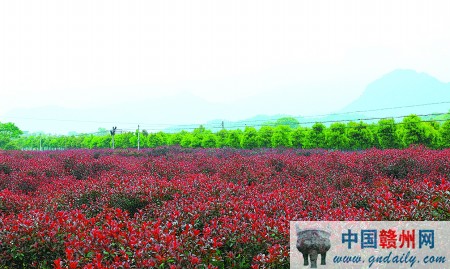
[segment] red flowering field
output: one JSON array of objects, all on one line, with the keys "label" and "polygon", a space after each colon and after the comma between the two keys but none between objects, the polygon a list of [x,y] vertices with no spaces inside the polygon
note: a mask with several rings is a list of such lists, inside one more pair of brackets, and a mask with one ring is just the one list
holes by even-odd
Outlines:
[{"label": "red flowering field", "polygon": [[289,266],[289,220],[450,220],[450,150],[431,150],[419,147],[402,150],[373,150],[354,152],[309,151],[292,149],[281,150],[185,149],[173,147],[136,151],[86,150],[39,152],[0,152],[0,268],[285,268]]}]

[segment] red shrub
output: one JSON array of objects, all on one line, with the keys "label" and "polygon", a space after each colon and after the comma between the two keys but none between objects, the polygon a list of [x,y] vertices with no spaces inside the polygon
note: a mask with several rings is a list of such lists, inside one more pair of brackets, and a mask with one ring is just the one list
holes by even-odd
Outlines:
[{"label": "red shrub", "polygon": [[0,263],[8,267],[53,268],[196,268],[203,265],[207,268],[287,268],[289,261],[289,220],[450,220],[450,150],[435,151],[422,148],[413,148],[405,150],[370,150],[363,152],[308,152],[296,150],[237,150],[223,149],[183,150],[178,147],[142,151],[111,151],[17,152],[0,154]]}]

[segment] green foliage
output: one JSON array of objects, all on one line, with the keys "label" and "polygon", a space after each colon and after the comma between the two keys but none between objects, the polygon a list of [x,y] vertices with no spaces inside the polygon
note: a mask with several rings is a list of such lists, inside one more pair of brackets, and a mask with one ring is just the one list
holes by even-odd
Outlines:
[{"label": "green foliage", "polygon": [[14,140],[6,139],[6,141],[5,141],[0,138],[0,148],[2,148],[6,150],[19,150],[20,148],[18,142]]},{"label": "green foliage", "polygon": [[[134,141],[133,141],[134,143],[131,142],[133,137],[136,137],[136,134],[133,132],[128,132],[126,133],[120,134],[119,137],[123,138],[123,140],[119,140],[117,144],[116,142],[116,146],[120,148],[135,148],[137,147],[137,143]],[[116,134],[115,139],[117,136]]]},{"label": "green foliage", "polygon": [[19,145],[13,140],[18,138],[24,133],[13,123],[1,123],[0,121],[0,149],[4,149],[8,150],[15,149],[19,149]]},{"label": "green foliage", "polygon": [[192,134],[188,133],[189,134],[184,135],[181,140],[180,143],[181,147],[188,148],[186,147],[191,147],[192,139],[193,141],[194,137]]},{"label": "green foliage", "polygon": [[366,149],[373,147],[373,145],[374,137],[368,124],[364,123],[362,121],[358,123],[353,122],[349,122],[347,126],[347,134],[349,141],[349,148],[353,150],[357,150]]},{"label": "green foliage", "polygon": [[206,133],[209,131],[202,125],[198,126],[200,127],[194,129],[192,133],[193,133],[194,137],[196,135],[201,135]]},{"label": "green foliage", "polygon": [[307,130],[306,129],[301,127],[298,127],[292,131],[290,137],[291,142],[293,147],[298,148],[304,148],[305,146]]},{"label": "green foliage", "polygon": [[226,146],[228,147],[235,148],[239,148],[241,147],[241,143],[242,131],[238,129],[239,130],[235,130],[229,131],[226,141]]},{"label": "green foliage", "polygon": [[220,147],[225,147],[227,143],[228,131],[225,129],[223,129],[216,133],[217,141],[217,147],[222,148]]},{"label": "green foliage", "polygon": [[291,128],[296,128],[300,126],[299,121],[292,117],[284,117],[279,119],[275,122],[275,126],[287,126]]},{"label": "green foliage", "polygon": [[201,144],[203,140],[204,135],[202,134],[200,135],[193,135],[191,141],[190,147],[195,148],[201,147]]},{"label": "green foliage", "polygon": [[441,144],[441,139],[439,131],[440,126],[435,122],[424,122],[424,126],[426,139],[423,144],[424,145],[430,148],[439,148]]},{"label": "green foliage", "polygon": [[275,128],[271,140],[272,147],[276,148],[279,147],[291,147],[292,145],[290,138],[291,127],[284,125],[280,125]]},{"label": "green foliage", "polygon": [[153,133],[148,135],[147,138],[147,147],[153,148],[156,147],[167,145],[166,136],[163,132],[159,132],[157,133]]},{"label": "green foliage", "polygon": [[320,123],[315,123],[312,127],[312,128],[308,130],[307,135],[306,143],[307,148],[325,148],[325,133],[326,127],[324,124]]},{"label": "green foliage", "polygon": [[202,148],[213,148],[217,146],[217,140],[216,135],[212,134],[206,134],[205,136],[204,134],[201,144]]},{"label": "green foliage", "polygon": [[283,126],[281,125],[290,127],[294,129],[300,126],[299,121],[296,119],[292,117],[283,117],[278,119],[275,121],[269,121],[264,123],[263,126],[269,126],[274,127],[281,126]]},{"label": "green foliage", "polygon": [[111,146],[111,136],[109,135],[104,135],[100,136],[96,136],[92,138],[90,142],[91,144],[90,148],[110,148]]},{"label": "green foliage", "polygon": [[368,127],[370,132],[371,132],[373,136],[372,147],[379,148],[380,150],[381,146],[378,139],[378,125],[375,123],[370,123]]},{"label": "green foliage", "polygon": [[170,145],[181,145],[181,142],[183,138],[188,132],[187,132],[183,130],[183,131],[173,134],[168,135],[167,140],[167,144]]},{"label": "green foliage", "polygon": [[245,149],[252,149],[258,147],[257,134],[257,132],[255,128],[251,127],[246,127],[243,134],[241,142],[241,147]]},{"label": "green foliage", "polygon": [[347,129],[345,124],[341,123],[333,123],[327,130],[325,134],[326,143],[326,147],[332,149],[345,149],[349,147],[349,138],[347,137],[346,130]]},{"label": "green foliage", "polygon": [[435,133],[426,126],[421,120],[421,118],[416,115],[411,115],[404,118],[402,122],[403,124],[403,130],[401,133],[401,137],[402,141],[405,146],[416,144],[430,145],[433,139]]},{"label": "green foliage", "polygon": [[[298,122],[293,118],[282,118],[271,124],[276,126],[264,126],[257,130],[253,127],[246,127],[244,131],[239,129],[233,130],[222,129],[215,134],[201,125],[191,132],[183,131],[176,133],[170,133],[159,132],[150,134],[143,131],[140,137],[140,148],[150,148],[171,145],[196,148],[201,147],[211,148],[220,147],[243,148],[247,149],[277,147],[314,148],[323,148],[341,150],[361,150],[373,147],[384,149],[389,148],[404,148],[414,144],[420,144],[430,148],[450,148],[450,119],[441,125],[436,121],[422,121],[416,114],[404,118],[402,122],[397,123],[392,119],[383,119],[376,123],[370,125],[362,122],[334,123],[327,127],[321,123],[317,123],[309,128],[298,126]],[[36,150],[40,148],[40,140],[44,150],[85,148],[110,148],[112,144],[112,138],[110,134],[102,135],[85,135],[55,136],[39,134],[29,135],[19,135],[23,133],[13,124],[0,124],[2,128],[0,134],[0,149],[17,149]],[[115,134],[115,148],[137,148],[137,133],[133,132]],[[99,129],[100,133],[104,133],[104,129]]]},{"label": "green foliage", "polygon": [[0,136],[5,137],[12,139],[13,138],[17,138],[24,133],[15,125],[16,124],[10,122],[6,123],[1,123],[0,121]]},{"label": "green foliage", "polygon": [[273,127],[269,126],[264,126],[260,128],[257,135],[257,139],[258,147],[264,148],[268,148],[272,146],[272,136],[274,131]]},{"label": "green foliage", "polygon": [[441,138],[440,145],[441,148],[450,148],[450,119],[448,120],[446,120],[439,130]]},{"label": "green foliage", "polygon": [[204,136],[211,133],[211,131],[207,130],[206,129],[204,126],[200,125],[199,128],[194,129],[193,133],[192,131],[193,138],[192,136],[190,147],[196,148],[201,147]]},{"label": "green foliage", "polygon": [[378,123],[378,129],[377,136],[378,142],[380,146],[382,149],[391,148],[398,148],[400,145],[400,143],[397,132],[397,126],[395,123],[394,119],[381,119]]},{"label": "green foliage", "polygon": [[[133,146],[130,147],[134,148],[137,148],[137,142],[138,138],[137,135],[132,135],[129,139],[129,144]],[[142,143],[143,142],[141,138],[140,143]]]}]

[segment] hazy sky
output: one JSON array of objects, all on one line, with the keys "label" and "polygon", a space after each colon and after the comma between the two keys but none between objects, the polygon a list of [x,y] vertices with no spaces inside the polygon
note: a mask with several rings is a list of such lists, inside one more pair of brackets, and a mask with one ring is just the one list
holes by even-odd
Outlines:
[{"label": "hazy sky", "polygon": [[[228,102],[269,92],[279,91],[299,100],[298,114],[324,113],[339,109],[358,97],[368,83],[397,68],[406,68],[428,73],[444,81],[450,81],[450,0],[434,1],[393,0],[295,1],[234,0],[222,1],[147,1],[86,0],[68,1],[63,0],[31,1],[0,1],[0,116],[11,109],[53,105],[74,108],[83,108],[111,102],[129,101],[135,99],[189,92],[212,102]],[[254,111],[259,115],[265,111]]]}]

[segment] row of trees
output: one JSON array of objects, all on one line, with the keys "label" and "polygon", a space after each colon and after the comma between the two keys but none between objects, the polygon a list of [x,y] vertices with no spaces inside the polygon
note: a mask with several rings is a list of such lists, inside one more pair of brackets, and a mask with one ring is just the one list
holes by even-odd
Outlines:
[{"label": "row of trees", "polygon": [[[252,149],[252,148],[265,147],[321,148],[343,150],[360,150],[374,147],[383,149],[388,148],[404,148],[414,144],[421,144],[431,148],[450,148],[450,119],[441,124],[436,121],[425,121],[414,114],[404,118],[402,122],[397,123],[392,119],[383,119],[371,125],[363,122],[333,123],[328,127],[321,123],[317,123],[310,127],[292,127],[292,124],[288,125],[264,126],[258,129],[251,127],[247,127],[243,130],[228,130],[224,129],[214,133],[201,126],[191,132],[183,131],[176,133],[166,133],[162,132],[148,133],[144,130],[140,134],[140,147],[145,148],[172,145],[179,145],[183,147],[201,147],[205,148],[224,147]],[[15,139],[13,144],[16,148],[37,150],[42,145],[43,149],[101,148],[111,148],[111,135],[104,135],[56,136],[23,136]],[[137,131],[115,135],[115,148],[137,148]],[[292,118],[288,121],[292,123]]]}]

